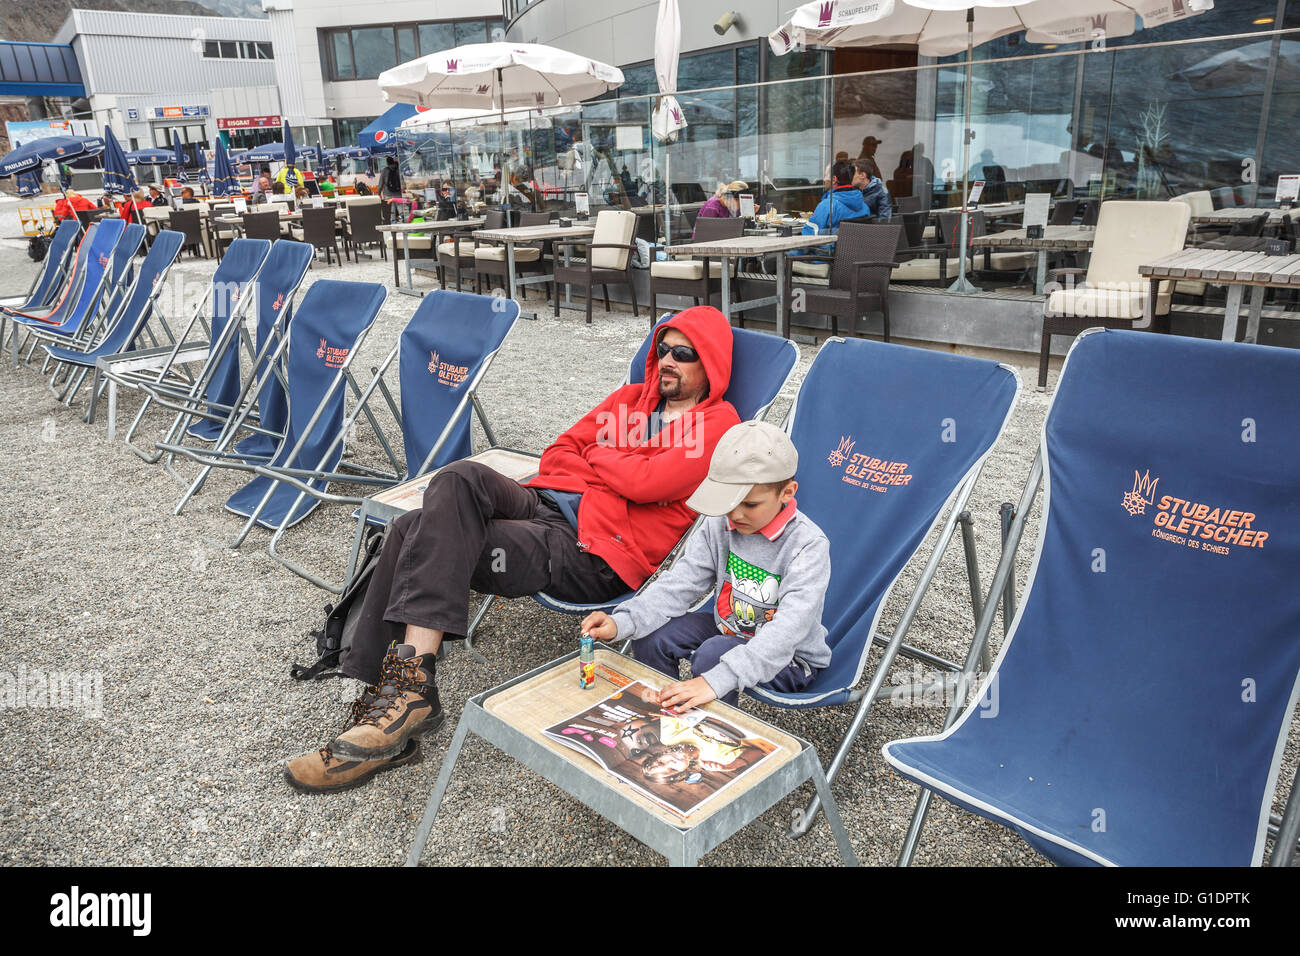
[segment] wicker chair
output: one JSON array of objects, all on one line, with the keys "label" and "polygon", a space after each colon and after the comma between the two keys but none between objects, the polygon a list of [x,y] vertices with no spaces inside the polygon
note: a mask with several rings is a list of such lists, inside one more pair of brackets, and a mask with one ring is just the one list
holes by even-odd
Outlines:
[{"label": "wicker chair", "polygon": [[592,295],[597,284],[603,289],[606,312],[610,310],[608,284],[625,284],[629,287],[635,316],[639,316],[632,270],[632,261],[636,248],[632,241],[636,226],[636,215],[630,211],[602,210],[596,217],[595,231],[590,240],[576,240],[572,244],[586,248],[586,260],[568,267],[556,262],[554,282],[555,311],[560,312],[560,285],[571,284],[583,288],[586,294],[586,323],[591,324]]},{"label": "wicker chair", "polygon": [[169,228],[174,231],[180,232],[185,236],[182,246],[182,252],[188,247],[196,257],[202,252],[206,257],[206,249],[201,220],[201,212],[197,209],[190,210],[173,210],[169,217]]},{"label": "wicker chair", "polygon": [[243,216],[243,233],[245,238],[260,239],[265,239],[273,242],[281,237],[279,211],[273,211],[250,213],[246,212]]},{"label": "wicker chair", "polygon": [[[482,289],[481,276],[496,276],[508,281],[505,245],[479,244],[473,249],[476,291],[481,294]],[[524,244],[516,244],[514,248],[514,260],[517,274],[542,275],[546,270],[544,242]],[[550,222],[549,212],[520,212],[519,227],[546,225]],[[527,286],[519,286],[520,298],[526,298]],[[544,295],[549,299],[549,288]]]},{"label": "wicker chair", "polygon": [[307,208],[302,211],[302,227],[294,226],[291,230],[291,238],[308,243],[317,249],[325,249],[327,258],[327,264],[331,262],[331,248],[338,265],[343,265],[338,244],[337,219],[334,208]]},{"label": "wicker chair", "polygon": [[[720,290],[722,270],[721,261],[705,257],[701,260],[680,260],[650,263],[650,313],[653,326],[657,309],[657,295],[662,294],[679,295],[692,297],[695,305],[709,304],[713,290]],[[746,220],[738,218],[705,218],[697,221],[694,239],[698,241],[714,241],[742,237]]]},{"label": "wicker chair", "polygon": [[382,234],[376,229],[381,223],[382,210],[379,203],[350,204],[348,212],[346,240],[352,248],[355,257],[359,246],[378,245],[382,258],[387,259],[387,248]]},{"label": "wicker chair", "polygon": [[[832,334],[839,336],[839,317],[849,318],[849,334],[856,334],[857,318],[879,311],[883,318],[883,338],[887,343],[890,337],[888,289],[891,271],[897,266],[895,255],[904,234],[902,224],[863,224],[845,222],[839,226],[834,254],[826,256],[800,256],[800,260],[824,260],[829,266],[829,286],[799,286],[804,295],[805,312],[830,316]],[[790,300],[794,297],[786,296],[785,328],[790,328]]]}]

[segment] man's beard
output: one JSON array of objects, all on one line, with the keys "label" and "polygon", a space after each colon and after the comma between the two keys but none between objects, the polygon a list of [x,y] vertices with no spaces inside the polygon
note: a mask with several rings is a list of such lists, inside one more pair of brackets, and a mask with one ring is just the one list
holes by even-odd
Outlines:
[{"label": "man's beard", "polygon": [[672,373],[660,373],[660,394],[663,399],[676,400],[682,396],[682,382],[680,376]]}]

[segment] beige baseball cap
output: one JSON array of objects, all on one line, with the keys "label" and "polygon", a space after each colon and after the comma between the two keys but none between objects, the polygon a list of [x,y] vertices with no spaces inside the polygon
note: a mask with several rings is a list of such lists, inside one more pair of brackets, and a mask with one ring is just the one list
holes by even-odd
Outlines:
[{"label": "beige baseball cap", "polygon": [[760,421],[746,421],[729,429],[720,440],[711,459],[708,475],[686,502],[688,507],[703,515],[719,516],[728,514],[746,497],[754,485],[791,479],[797,472],[798,452],[783,430],[772,424]]}]

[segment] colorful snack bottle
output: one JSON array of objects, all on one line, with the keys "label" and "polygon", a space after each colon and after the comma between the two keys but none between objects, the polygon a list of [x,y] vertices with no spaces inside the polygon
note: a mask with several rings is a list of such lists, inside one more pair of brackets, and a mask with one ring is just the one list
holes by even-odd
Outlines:
[{"label": "colorful snack bottle", "polygon": [[594,647],[594,638],[587,634],[582,634],[580,640],[580,688],[585,690],[594,686],[595,676]]}]

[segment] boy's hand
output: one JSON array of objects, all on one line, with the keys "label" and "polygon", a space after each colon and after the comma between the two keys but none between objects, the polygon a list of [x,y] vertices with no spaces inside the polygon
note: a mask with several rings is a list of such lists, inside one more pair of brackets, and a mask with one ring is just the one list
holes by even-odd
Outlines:
[{"label": "boy's hand", "polygon": [[588,634],[594,638],[603,642],[609,642],[617,638],[618,630],[616,622],[605,612],[597,611],[587,616],[581,623],[581,633]]},{"label": "boy's hand", "polygon": [[716,699],[716,694],[704,677],[697,677],[687,681],[671,683],[659,693],[659,705],[664,708],[679,711],[685,711],[708,703]]}]

